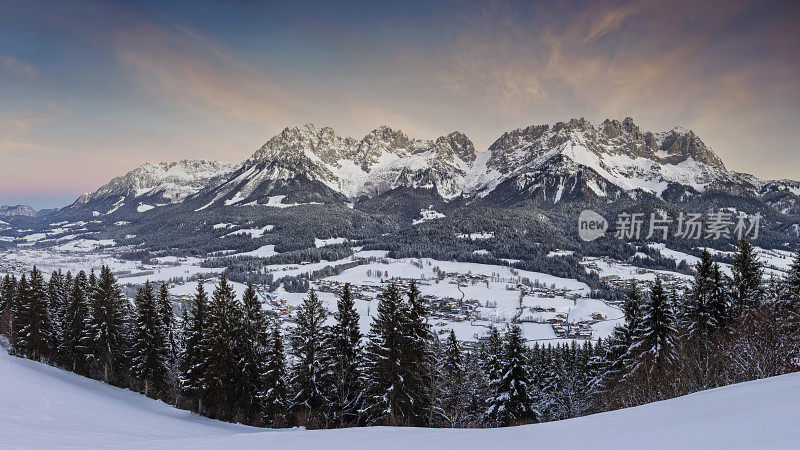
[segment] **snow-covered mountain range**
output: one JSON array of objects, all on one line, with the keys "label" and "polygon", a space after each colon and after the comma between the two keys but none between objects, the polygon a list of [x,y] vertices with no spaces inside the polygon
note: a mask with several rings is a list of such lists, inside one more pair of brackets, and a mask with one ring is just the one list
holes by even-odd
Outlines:
[{"label": "snow-covered mountain range", "polygon": [[538,125],[506,132],[485,151],[477,151],[466,135],[457,131],[430,141],[417,139],[383,125],[360,139],[339,136],[330,128],[311,125],[287,128],[269,140],[246,160],[238,164],[192,160],[169,163],[147,164],[113,180],[93,193],[84,195],[68,208],[91,209],[107,215],[124,205],[133,204],[140,210],[190,200],[194,210],[237,205],[269,204],[282,194],[284,201],[321,203],[352,202],[385,194],[400,188],[426,191],[433,197],[445,202],[458,198],[484,199],[505,204],[523,201],[552,204],[576,198],[603,201],[646,193],[675,203],[710,190],[719,190],[742,196],[762,198],[780,212],[797,211],[800,183],[792,181],[763,181],[749,175],[727,170],[723,162],[694,132],[679,127],[663,132],[642,131],[630,117],[622,121],[607,120],[596,126],[581,118],[549,125]]}]

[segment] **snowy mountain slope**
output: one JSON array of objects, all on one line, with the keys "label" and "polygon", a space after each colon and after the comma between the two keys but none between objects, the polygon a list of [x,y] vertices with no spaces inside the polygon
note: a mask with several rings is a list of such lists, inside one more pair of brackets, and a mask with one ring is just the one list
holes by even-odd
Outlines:
[{"label": "snowy mountain slope", "polygon": [[691,131],[679,128],[660,133],[642,132],[630,117],[623,121],[607,120],[597,127],[582,118],[550,125],[534,126],[505,133],[490,146],[491,157],[487,163],[487,170],[496,170],[508,189],[527,192],[529,197],[539,196],[556,203],[577,190],[598,197],[612,198],[620,194],[638,190],[661,197],[669,187],[679,187],[692,193],[700,193],[710,189],[725,189],[755,196],[760,185],[754,177],[726,170],[721,160]]},{"label": "snowy mountain slope", "polygon": [[291,195],[287,187],[299,188],[303,186],[323,198],[354,199],[365,196],[372,197],[399,187],[406,187],[434,189],[442,198],[451,198],[459,195],[465,190],[468,172],[475,166],[476,154],[472,142],[461,133],[455,132],[432,141],[411,139],[402,132],[384,126],[372,131],[360,140],[337,136],[331,128],[318,128],[312,125],[300,127],[287,128],[267,142],[222,184],[197,196],[208,201],[207,205],[217,204],[238,205],[256,202],[265,204],[265,197],[277,195]]},{"label": "snowy mountain slope", "polygon": [[122,176],[115,178],[94,192],[82,195],[70,208],[80,208],[97,210],[100,215],[110,214],[124,207],[135,207],[140,213],[148,210],[156,205],[178,203],[188,196],[215,184],[228,174],[237,168],[238,164],[224,162],[193,159],[174,162],[146,163]]},{"label": "snowy mountain slope", "polygon": [[380,427],[311,431],[297,430],[268,430],[224,423],[200,417],[129,391],[113,387],[41,364],[9,356],[0,349],[0,443],[5,447],[51,448],[280,448],[284,449],[343,448],[415,449],[436,448],[579,448],[797,448],[800,444],[797,404],[800,400],[800,373],[720,388],[654,404],[557,422],[500,429],[433,429]]}]

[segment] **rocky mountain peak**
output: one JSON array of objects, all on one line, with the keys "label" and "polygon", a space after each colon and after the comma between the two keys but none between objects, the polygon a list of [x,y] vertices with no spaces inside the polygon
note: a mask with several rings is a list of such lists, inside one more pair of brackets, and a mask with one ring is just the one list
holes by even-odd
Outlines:
[{"label": "rocky mountain peak", "polygon": [[460,132],[456,131],[440,137],[435,142],[437,152],[441,155],[450,158],[454,156],[470,164],[474,162],[476,158],[476,151],[473,143],[467,136]]},{"label": "rocky mountain peak", "polygon": [[722,161],[700,138],[695,135],[693,131],[680,128],[676,128],[660,136],[660,149],[676,159],[681,161],[690,157],[697,161],[723,171],[726,170]]}]

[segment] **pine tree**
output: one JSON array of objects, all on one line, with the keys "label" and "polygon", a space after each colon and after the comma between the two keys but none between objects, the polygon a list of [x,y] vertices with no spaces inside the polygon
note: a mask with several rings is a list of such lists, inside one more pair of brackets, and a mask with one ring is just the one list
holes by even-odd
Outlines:
[{"label": "pine tree", "polygon": [[87,361],[90,354],[91,334],[88,326],[90,319],[89,294],[89,284],[85,272],[81,270],[75,277],[65,308],[62,345],[60,352],[67,367],[71,367],[72,371],[79,374],[85,374]]},{"label": "pine tree", "polygon": [[47,289],[50,322],[52,329],[50,347],[54,353],[54,360],[60,364],[64,362],[60,354],[61,343],[63,339],[63,329],[65,310],[69,288],[62,272],[60,270],[52,272]]},{"label": "pine tree", "polygon": [[405,376],[406,364],[404,351],[407,347],[408,338],[403,332],[405,313],[398,288],[391,282],[384,290],[378,303],[377,314],[371,325],[365,358],[366,376],[367,380],[365,412],[370,423],[385,425],[407,425],[411,423],[410,417],[413,413],[413,400],[408,392]]},{"label": "pine tree", "polygon": [[504,360],[503,373],[497,384],[497,395],[487,414],[497,417],[497,421],[500,426],[509,426],[516,423],[538,419],[538,413],[534,408],[536,401],[533,394],[534,387],[531,382],[531,378],[527,359],[522,331],[518,324],[513,324],[506,334],[504,349]]},{"label": "pine tree", "polygon": [[562,403],[562,393],[565,389],[567,381],[567,375],[563,358],[561,347],[550,348],[548,352],[551,356],[547,362],[547,371],[542,383],[542,399],[539,406],[543,419],[551,421],[567,418]]},{"label": "pine tree", "polygon": [[468,415],[469,391],[465,389],[465,378],[466,372],[460,348],[454,332],[451,330],[444,345],[439,374],[437,382],[438,388],[436,411],[446,427],[463,427],[467,425]]},{"label": "pine tree", "polygon": [[738,250],[733,259],[731,269],[733,275],[732,280],[732,314],[733,318],[737,318],[742,314],[761,305],[762,293],[762,270],[752,245],[742,237],[738,244]]},{"label": "pine tree", "polygon": [[361,341],[362,335],[359,328],[359,315],[355,308],[355,304],[349,284],[345,284],[337,302],[337,310],[334,316],[336,322],[330,329],[329,346],[331,350],[331,373],[333,385],[332,400],[332,419],[335,424],[342,427],[352,423],[357,423],[362,389],[361,379],[362,347]]},{"label": "pine tree", "polygon": [[149,397],[151,390],[157,395],[164,387],[167,381],[169,358],[167,331],[162,319],[152,286],[148,280],[144,286],[138,290],[135,300],[136,306],[136,315],[131,352],[132,365],[131,370],[134,377],[144,384],[144,394]]},{"label": "pine tree", "polygon": [[630,356],[629,349],[633,343],[634,337],[639,331],[642,315],[642,297],[634,280],[628,287],[623,305],[623,310],[625,321],[623,325],[616,326],[608,340],[600,363],[602,372],[594,382],[595,400],[607,406],[613,401],[614,394],[613,390],[625,374],[630,362]]},{"label": "pine tree", "polygon": [[432,336],[430,329],[427,323],[427,310],[415,281],[412,280],[407,291],[408,305],[404,309],[402,330],[405,338],[405,343],[403,347],[402,367],[406,388],[411,401],[411,407],[408,418],[413,426],[426,426],[430,420],[433,400],[432,395],[432,390],[435,383],[435,379],[432,368],[434,363],[434,356],[431,348]]},{"label": "pine tree", "polygon": [[796,365],[800,365],[800,246],[798,249],[788,273],[780,284],[777,301],[775,303],[775,308],[779,323],[779,327],[782,335],[779,339],[785,339],[793,346],[793,356]]},{"label": "pine tree", "polygon": [[15,330],[14,348],[16,354],[36,360],[48,357],[51,349],[50,344],[52,340],[52,332],[45,284],[41,272],[34,266],[30,274],[30,282],[23,275],[18,287],[18,299],[14,316]]},{"label": "pine tree", "polygon": [[17,284],[16,278],[12,275],[6,274],[2,283],[0,286],[0,332],[6,335],[12,343],[13,335],[13,317],[14,303],[16,298]]},{"label": "pine tree", "polygon": [[267,365],[264,376],[266,388],[261,401],[263,406],[263,421],[267,426],[280,427],[287,425],[286,413],[289,409],[286,360],[280,329],[276,323],[273,327],[267,350]]},{"label": "pine tree", "polygon": [[328,314],[316,294],[312,289],[298,310],[291,336],[292,347],[291,353],[295,360],[291,383],[294,390],[293,408],[299,417],[304,417],[308,427],[320,427],[324,426],[326,410],[331,401],[329,397],[331,383],[329,354],[326,345],[328,331],[324,324]]},{"label": "pine tree", "polygon": [[465,384],[463,390],[467,396],[465,426],[468,427],[477,427],[482,426],[485,420],[486,400],[488,396],[488,381],[482,368],[481,358],[477,352],[464,352]]},{"label": "pine tree", "polygon": [[713,310],[716,291],[714,276],[714,264],[710,253],[705,248],[701,254],[701,259],[695,269],[695,275],[690,293],[685,300],[682,321],[686,329],[688,339],[696,341],[704,345],[707,344],[710,336],[720,324],[717,321],[718,317]]},{"label": "pine tree", "polygon": [[712,318],[716,325],[717,329],[721,328],[728,325],[728,320],[730,316],[730,294],[728,288],[728,280],[721,270],[719,263],[715,262],[711,272],[711,280],[713,288],[711,293],[710,302],[710,310]]},{"label": "pine tree", "polygon": [[205,346],[208,350],[209,358],[206,366],[205,379],[207,387],[207,393],[205,397],[214,413],[215,418],[231,421],[236,416],[236,388],[242,375],[241,362],[237,351],[238,341],[241,337],[242,308],[236,297],[232,287],[223,276],[213,293],[208,315],[208,331],[205,337],[206,341]]},{"label": "pine tree", "polygon": [[503,370],[505,366],[503,344],[503,340],[497,328],[492,326],[490,332],[489,338],[483,349],[482,367],[487,379],[487,397],[486,402],[487,408],[484,413],[487,425],[492,426],[498,426],[500,422],[499,414],[503,399],[499,395],[498,389],[503,375]]},{"label": "pine tree", "polygon": [[24,314],[27,306],[30,288],[27,278],[27,274],[23,273],[17,283],[11,310],[12,317],[11,320],[11,327],[12,332],[10,338],[11,350],[16,356],[26,357],[25,349],[26,343],[22,335],[22,329],[25,324],[26,318]]},{"label": "pine tree", "polygon": [[653,393],[657,399],[663,398],[664,392],[652,392],[659,386],[653,386],[659,381],[669,376],[668,371],[676,363],[677,357],[675,342],[676,330],[673,310],[660,278],[657,277],[649,296],[642,306],[642,318],[637,332],[628,353],[628,378],[642,377],[648,383],[646,386],[648,398],[652,398]]},{"label": "pine tree", "polygon": [[123,297],[119,286],[109,267],[102,265],[100,276],[90,298],[90,308],[91,312],[88,324],[88,330],[91,337],[93,359],[102,369],[104,382],[109,383],[112,372],[118,372],[121,368],[119,364],[121,356],[125,353],[126,343],[126,321],[124,304],[126,301]]},{"label": "pine tree", "polygon": [[177,348],[175,337],[175,316],[168,288],[167,283],[162,283],[159,290],[158,301],[158,307],[162,322],[167,330],[168,336],[167,340],[169,344],[169,348],[171,360],[174,360],[177,353]]},{"label": "pine tree", "polygon": [[197,413],[204,414],[203,399],[207,388],[206,371],[211,356],[208,347],[208,298],[201,279],[198,283],[196,293],[192,299],[191,312],[185,323],[184,342],[184,347],[181,359],[181,376],[180,380],[182,392],[190,398],[197,402]]},{"label": "pine tree", "polygon": [[239,408],[244,416],[246,423],[254,423],[263,411],[260,402],[265,390],[264,379],[267,363],[268,332],[267,325],[267,319],[251,282],[243,294],[243,320],[238,352],[240,356],[242,374],[237,393],[240,403]]}]

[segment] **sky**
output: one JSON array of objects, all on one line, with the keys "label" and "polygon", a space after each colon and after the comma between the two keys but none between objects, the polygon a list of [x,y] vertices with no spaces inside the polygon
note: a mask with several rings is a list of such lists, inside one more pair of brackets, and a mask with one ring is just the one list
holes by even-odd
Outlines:
[{"label": "sky", "polygon": [[631,116],[643,130],[661,131],[680,126],[691,129],[733,169],[764,178],[800,178],[800,2],[732,0],[685,1],[637,0],[603,1],[377,1],[317,2],[195,1],[32,1],[0,0],[0,204],[28,204],[37,209],[62,206],[145,162],[199,158],[240,162],[285,127],[313,123],[358,138],[385,124],[418,138],[431,139],[455,130],[463,131],[483,151],[506,130],[584,117],[594,123]]}]

